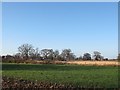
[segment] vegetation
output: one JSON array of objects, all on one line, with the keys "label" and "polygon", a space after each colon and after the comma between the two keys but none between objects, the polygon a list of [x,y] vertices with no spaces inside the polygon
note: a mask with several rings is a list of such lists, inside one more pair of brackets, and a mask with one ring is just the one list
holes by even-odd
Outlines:
[{"label": "vegetation", "polygon": [[14,54],[16,55],[12,55],[0,56],[2,57],[2,61],[5,62],[9,63],[11,62],[15,63],[18,62],[22,62],[26,60],[49,60],[53,61],[57,60],[62,61],[79,60],[95,60],[99,61],[108,60],[108,58],[106,58],[104,59],[100,52],[96,51],[93,52],[93,59],[92,56],[90,53],[84,53],[84,55],[79,57],[78,57],[73,53],[71,49],[63,49],[61,53],[60,54],[58,50],[48,49],[44,49],[40,50],[37,48],[32,48],[34,47],[30,44],[24,44],[18,47],[18,53]]},{"label": "vegetation", "polygon": [[21,79],[25,80],[29,80],[33,82],[37,82],[36,81],[40,83],[40,82],[47,83],[52,83],[53,86],[56,83],[58,85],[70,86],[70,85],[74,87],[78,87],[91,88],[95,87],[96,88],[117,88],[118,86],[118,67],[110,66],[86,66],[74,65],[70,65],[62,64],[64,65],[47,64],[9,64],[5,63],[7,64],[2,64],[2,69],[3,69],[2,73],[3,77],[7,76],[8,77]]},{"label": "vegetation", "polygon": [[[49,49],[44,49],[40,50],[37,48],[32,48],[34,47],[30,44],[24,44],[19,47],[18,48],[18,53],[17,53],[14,55],[12,55],[0,56],[0,60],[1,58],[3,63],[2,66],[2,89],[4,90],[7,88],[54,88],[62,88],[70,90],[70,88],[75,89],[75,90],[81,88],[79,89],[88,88],[117,88],[118,86],[118,64],[111,64],[109,65],[105,64],[106,66],[103,65],[97,66],[97,64],[100,60],[101,63],[104,59],[105,60],[107,63],[108,59],[109,58],[105,58],[105,59],[103,57],[100,52],[96,51],[93,52],[93,59],[92,56],[90,53],[84,53],[83,56],[78,57],[73,53],[71,49],[63,49],[61,53],[57,50]],[[90,65],[91,64],[88,64],[89,60],[93,60],[89,62],[91,63],[91,62],[95,62],[95,63]],[[80,63],[80,65],[76,65],[74,64],[79,64]],[[83,62],[82,62],[79,60],[83,60]],[[117,63],[115,62],[117,61],[113,62],[111,63]],[[96,64],[95,60],[97,61],[97,63]],[[76,61],[78,60],[81,62]],[[87,64],[89,65],[87,66],[86,64]]]}]

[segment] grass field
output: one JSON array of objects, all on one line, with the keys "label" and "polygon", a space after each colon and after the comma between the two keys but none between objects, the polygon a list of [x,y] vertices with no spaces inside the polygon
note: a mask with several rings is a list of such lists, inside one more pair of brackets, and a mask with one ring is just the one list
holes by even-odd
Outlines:
[{"label": "grass field", "polygon": [[67,85],[80,86],[91,88],[91,87],[95,87],[112,88],[117,88],[118,86],[118,67],[112,66],[87,66],[73,65],[69,65],[63,64],[65,65],[46,64],[4,64],[6,63],[2,64],[2,75],[5,76],[17,78],[22,78],[26,80],[37,81],[35,80],[42,82],[55,83]]}]

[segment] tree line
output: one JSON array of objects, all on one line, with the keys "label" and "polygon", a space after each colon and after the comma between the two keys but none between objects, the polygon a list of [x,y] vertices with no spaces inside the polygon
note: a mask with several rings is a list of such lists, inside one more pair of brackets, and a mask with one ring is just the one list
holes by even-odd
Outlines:
[{"label": "tree line", "polygon": [[48,49],[44,49],[40,50],[37,48],[32,48],[34,47],[30,44],[24,44],[18,47],[18,53],[14,54],[16,55],[12,55],[0,56],[2,57],[2,61],[7,60],[12,60],[10,59],[19,60],[58,60],[63,61],[76,60],[108,60],[108,58],[107,58],[103,59],[105,58],[101,55],[101,53],[97,51],[95,51],[92,53],[94,54],[92,58],[92,55],[89,53],[84,53],[84,55],[79,57],[78,57],[73,53],[71,49],[63,49],[61,53],[60,54],[59,50]]}]

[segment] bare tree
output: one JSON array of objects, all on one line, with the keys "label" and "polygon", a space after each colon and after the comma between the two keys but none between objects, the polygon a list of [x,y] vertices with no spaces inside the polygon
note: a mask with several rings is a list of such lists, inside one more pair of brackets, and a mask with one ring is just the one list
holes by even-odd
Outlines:
[{"label": "bare tree", "polygon": [[103,60],[103,56],[101,56],[101,53],[97,51],[92,52],[94,53],[93,58],[94,56],[95,60]]},{"label": "bare tree", "polygon": [[69,58],[69,60],[75,60],[76,59],[76,55],[73,54],[75,53],[70,53]]},{"label": "bare tree", "polygon": [[45,59],[53,59],[53,49],[42,49],[41,52],[41,56]]},{"label": "bare tree", "polygon": [[65,60],[70,60],[72,55],[73,56],[74,56],[72,52],[71,54],[71,49],[64,49],[61,54],[61,57]]},{"label": "bare tree", "polygon": [[19,53],[17,53],[14,55],[15,59],[15,60],[19,60],[22,59],[21,54]]},{"label": "bare tree", "polygon": [[31,59],[35,60],[33,59],[35,59],[39,60],[40,58],[40,53],[38,48],[34,49],[33,50],[30,54]]},{"label": "bare tree", "polygon": [[57,50],[56,49],[53,53],[53,57],[56,61],[58,59],[59,55],[59,51]]},{"label": "bare tree", "polygon": [[34,50],[32,45],[30,44],[25,44],[21,45],[19,48],[18,46],[18,50],[23,58],[25,58],[25,60],[29,59],[31,52],[32,54]]},{"label": "bare tree", "polygon": [[87,53],[86,52],[83,56],[83,59],[86,60],[91,60],[91,54]]}]

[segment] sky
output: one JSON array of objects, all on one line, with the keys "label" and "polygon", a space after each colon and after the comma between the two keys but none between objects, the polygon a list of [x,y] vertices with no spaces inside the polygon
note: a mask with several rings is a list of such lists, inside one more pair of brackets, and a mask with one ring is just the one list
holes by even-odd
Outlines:
[{"label": "sky", "polygon": [[26,43],[31,44],[35,47],[34,48],[38,47],[40,50],[46,48],[51,48],[55,50],[60,50],[60,51],[67,48],[70,48],[75,55],[80,56],[87,52],[93,55],[93,51],[99,51],[104,57],[111,58],[115,58],[117,57],[118,49],[118,4],[114,2],[95,2],[63,2],[59,3],[51,2],[45,3],[41,2],[33,3],[28,2],[10,3],[4,2],[2,5],[2,55],[10,54],[14,54],[18,52],[18,47]]}]

